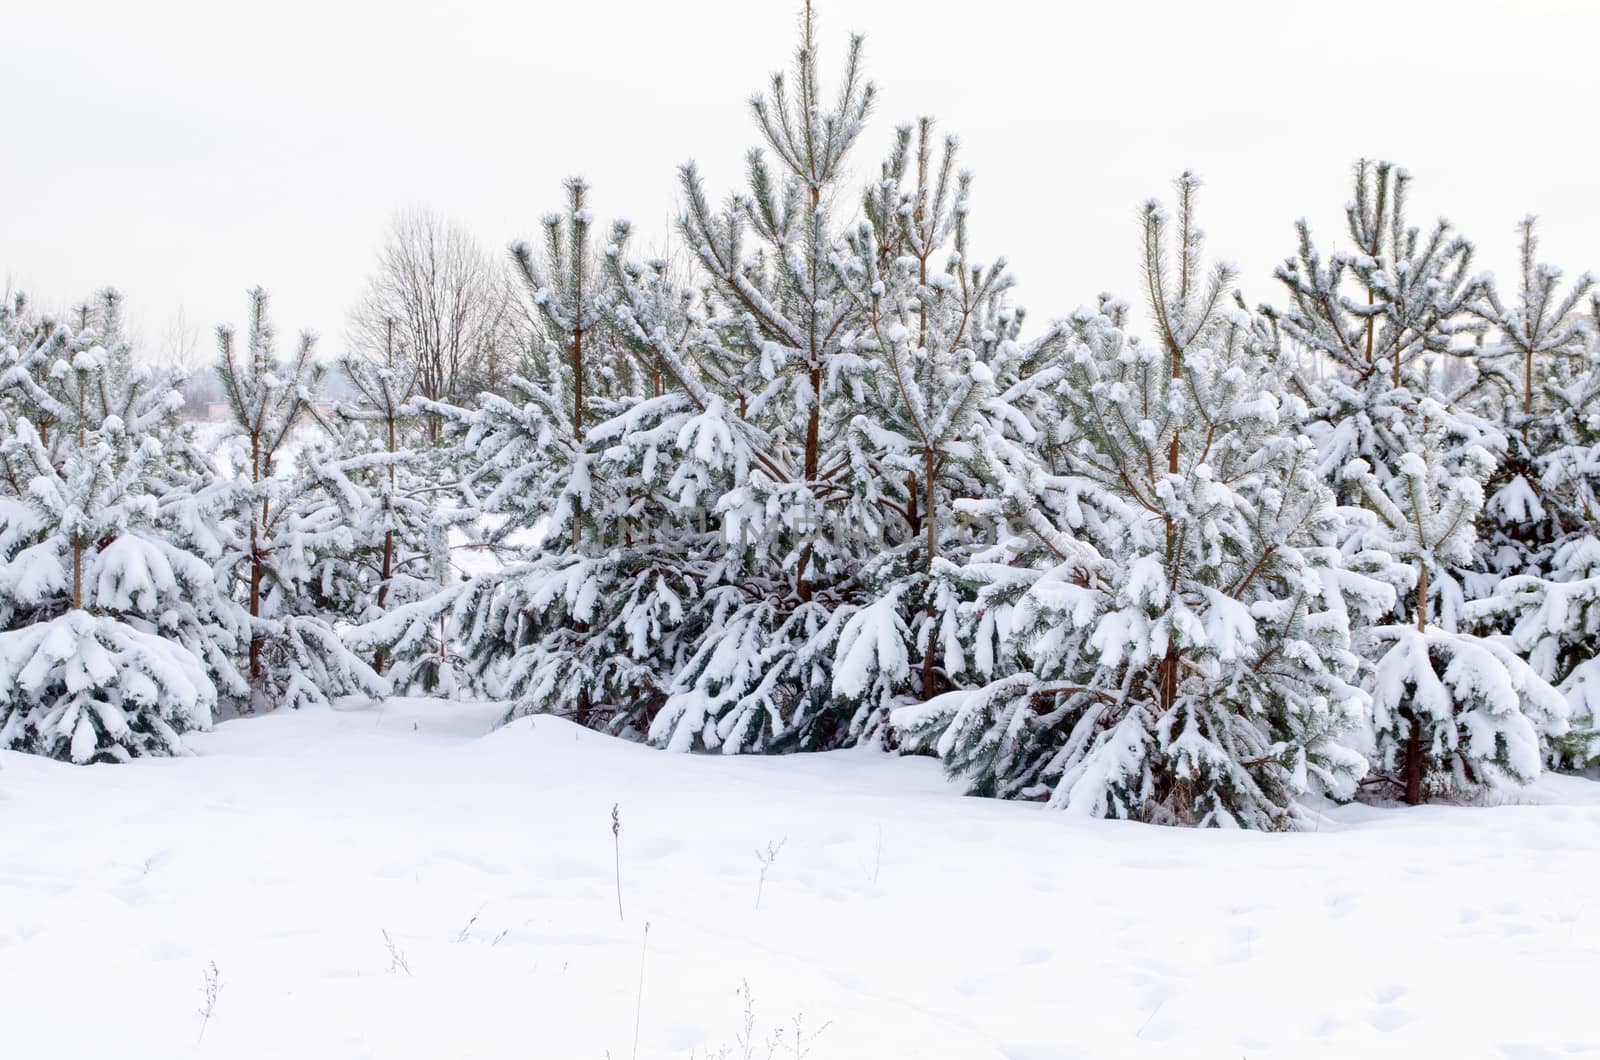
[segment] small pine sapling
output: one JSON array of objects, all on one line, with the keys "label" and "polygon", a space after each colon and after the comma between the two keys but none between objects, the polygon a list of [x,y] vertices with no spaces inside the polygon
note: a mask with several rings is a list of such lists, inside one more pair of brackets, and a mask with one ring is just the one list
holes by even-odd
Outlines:
[{"label": "small pine sapling", "polygon": [[1447,411],[1427,398],[1418,407],[1423,422],[1415,432],[1422,450],[1403,456],[1387,486],[1358,458],[1345,473],[1375,518],[1362,536],[1372,560],[1389,568],[1391,579],[1406,573],[1414,621],[1375,628],[1368,632],[1374,664],[1371,722],[1372,759],[1379,779],[1389,782],[1409,804],[1417,805],[1440,793],[1469,793],[1528,783],[1540,773],[1543,740],[1561,736],[1568,730],[1566,701],[1502,640],[1449,631],[1437,624],[1436,575],[1470,556],[1492,459],[1485,453],[1467,454],[1460,475],[1447,473],[1441,452]]}]

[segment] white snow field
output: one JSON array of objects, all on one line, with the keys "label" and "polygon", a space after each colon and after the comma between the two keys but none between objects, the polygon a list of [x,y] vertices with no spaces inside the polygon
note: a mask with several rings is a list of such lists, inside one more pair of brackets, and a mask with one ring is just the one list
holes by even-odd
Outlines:
[{"label": "white snow field", "polygon": [[[763,1060],[774,1029],[789,1028],[776,1057],[793,1058],[796,1014],[810,1060],[1064,1060],[1079,1057],[1559,1057],[1600,1054],[1600,783],[1547,777],[1516,807],[1336,808],[1323,831],[1288,835],[1200,832],[1081,820],[1035,806],[965,798],[943,780],[936,763],[862,751],[780,758],[683,756],[630,745],[545,717],[496,728],[497,705],[397,699],[381,706],[234,720],[191,739],[197,757],[84,768],[0,752],[0,1055],[9,1060],[56,1058],[630,1058],[740,1056],[747,983]],[[610,816],[620,803],[623,912],[618,918]],[[221,989],[204,1020],[206,970],[214,961]],[[762,852],[782,842],[761,886]]]}]

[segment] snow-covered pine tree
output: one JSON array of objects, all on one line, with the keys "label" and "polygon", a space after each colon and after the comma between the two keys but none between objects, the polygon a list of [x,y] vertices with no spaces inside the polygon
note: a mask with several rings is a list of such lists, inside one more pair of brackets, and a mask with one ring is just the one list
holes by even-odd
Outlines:
[{"label": "snow-covered pine tree", "polygon": [[[1354,249],[1325,253],[1317,247],[1307,220],[1298,221],[1299,250],[1275,271],[1291,298],[1284,310],[1265,309],[1297,352],[1320,365],[1318,382],[1302,371],[1294,382],[1313,405],[1314,417],[1308,428],[1317,445],[1321,475],[1342,497],[1342,469],[1356,458],[1364,459],[1385,486],[1405,454],[1417,451],[1410,436],[1418,397],[1435,389],[1441,357],[1462,351],[1480,323],[1472,311],[1484,291],[1486,279],[1471,273],[1473,246],[1441,218],[1426,235],[1406,217],[1411,176],[1391,163],[1362,161],[1356,166],[1353,198],[1346,208],[1347,231]],[[1495,430],[1456,408],[1447,434],[1452,446],[1480,445],[1495,453],[1504,447]]]},{"label": "snow-covered pine tree", "polygon": [[[0,744],[82,763],[181,752],[183,731],[209,727],[216,698],[206,659],[218,630],[215,583],[208,563],[162,536],[160,523],[172,453],[162,448],[175,412],[183,403],[172,376],[132,364],[118,333],[118,296],[109,291],[81,311],[75,332],[48,321],[27,321],[20,311],[0,321],[0,403],[7,433],[0,445],[0,472],[7,487],[0,506]],[[49,423],[48,436],[34,424]]]},{"label": "snow-covered pine tree", "polygon": [[[71,337],[71,333],[57,321],[36,315],[25,294],[17,293],[0,302],[0,373],[21,372],[22,376],[12,375],[13,379],[43,380],[48,365],[52,364],[56,354]],[[17,404],[18,388],[13,384],[0,389],[0,437],[7,437],[14,433],[17,416],[26,414],[34,418],[33,427],[47,444],[53,433],[47,410],[35,404],[24,412]],[[0,490],[19,496],[25,488],[17,482],[0,481]]]},{"label": "snow-covered pine tree", "polygon": [[617,479],[595,475],[595,454],[588,444],[589,429],[638,393],[618,378],[618,352],[605,325],[603,306],[609,296],[608,268],[593,242],[594,222],[585,181],[568,179],[566,212],[546,215],[542,252],[523,242],[513,244],[511,255],[544,338],[537,376],[511,384],[524,404],[486,405],[489,446],[521,457],[486,498],[488,511],[501,510],[515,482],[534,486],[525,493],[539,504],[520,519],[505,519],[499,531],[538,535],[536,556],[493,577],[493,596],[483,591],[467,596],[487,614],[466,626],[475,654],[497,651],[506,658],[500,693],[514,700],[513,716],[534,711],[567,714],[582,723],[638,735],[643,729],[636,710],[659,698],[660,675],[647,664],[648,653],[630,653],[612,621],[629,592],[606,517]]},{"label": "snow-covered pine tree", "polygon": [[[1470,598],[1489,597],[1502,577],[1514,575],[1542,575],[1552,570],[1553,553],[1584,518],[1580,511],[1565,510],[1562,496],[1545,497],[1543,457],[1568,442],[1575,419],[1568,414],[1558,380],[1571,377],[1584,352],[1582,309],[1595,281],[1588,273],[1580,276],[1563,292],[1561,288],[1562,269],[1538,261],[1535,219],[1529,216],[1519,224],[1520,278],[1514,302],[1503,299],[1493,283],[1484,284],[1484,297],[1474,309],[1494,330],[1476,358],[1484,375],[1498,384],[1487,393],[1485,416],[1499,418],[1508,448],[1489,482],[1480,539],[1468,581]],[[1553,392],[1547,390],[1547,379],[1558,382]]]},{"label": "snow-covered pine tree", "polygon": [[304,332],[290,359],[277,358],[265,290],[250,292],[249,328],[242,354],[231,327],[219,326],[217,371],[234,420],[220,445],[234,463],[234,475],[243,487],[234,532],[219,568],[233,583],[250,619],[247,658],[248,699],[239,705],[246,711],[321,703],[343,694],[384,695],[389,684],[345,644],[330,618],[335,600],[349,599],[338,575],[356,544],[356,534],[316,471],[320,459],[297,459],[296,448],[320,443],[297,433],[303,428],[328,430],[327,424],[318,425],[315,401],[325,367],[313,358],[315,336]]},{"label": "snow-covered pine tree", "polygon": [[357,398],[337,407],[329,443],[304,449],[307,470],[353,532],[348,552],[328,551],[318,582],[341,623],[363,627],[346,633],[347,644],[372,651],[372,670],[388,679],[392,687],[446,695],[463,687],[459,656],[452,651],[443,615],[433,622],[386,623],[387,616],[429,605],[455,581],[450,561],[451,528],[471,518],[454,504],[456,474],[443,447],[428,445],[432,431],[419,423],[418,402],[414,401],[415,369],[396,356],[391,334],[382,362],[347,356],[339,366]]},{"label": "snow-covered pine tree", "polygon": [[[846,157],[860,134],[877,93],[861,72],[862,38],[852,37],[836,99],[822,102],[814,14],[807,0],[791,84],[781,72],[773,75],[768,95],[752,97],[751,108],[767,150],[753,149],[747,156],[748,190],[719,212],[711,209],[695,165],[686,165],[681,172],[686,204],[679,228],[693,255],[712,280],[713,315],[726,315],[717,326],[730,347],[729,361],[747,365],[744,418],[761,418],[791,475],[771,487],[770,495],[782,510],[781,524],[752,510],[752,526],[778,534],[765,543],[792,574],[798,600],[809,602],[819,581],[829,580],[828,506],[849,466],[838,396],[844,393],[841,366],[851,360],[841,344],[857,311],[831,261],[838,238],[832,213],[843,194]],[[751,508],[766,507],[760,488],[749,497]],[[754,234],[758,249],[746,252],[745,233]]]},{"label": "snow-covered pine tree", "polygon": [[695,567],[714,535],[688,517],[721,492],[696,463],[692,403],[680,392],[665,393],[658,367],[620,337],[613,308],[618,284],[628,287],[627,329],[682,340],[689,323],[687,298],[663,263],[636,268],[623,262],[628,226],[618,224],[605,251],[595,248],[586,184],[571,180],[566,213],[547,216],[543,251],[517,243],[512,254],[545,337],[532,375],[510,381],[510,398],[484,395],[480,410],[454,410],[464,466],[464,508],[481,514],[486,546],[503,555],[532,554],[475,576],[443,596],[401,610],[388,625],[391,635],[448,610],[452,627],[492,693],[513,701],[512,717],[531,712],[558,712],[599,728],[642,737],[682,654],[678,634],[689,602],[698,596]]},{"label": "snow-covered pine tree", "polygon": [[[1234,275],[1226,266],[1205,267],[1193,209],[1197,180],[1180,177],[1176,218],[1151,201],[1142,216],[1149,303],[1159,341],[1147,345],[1124,336],[1121,305],[1104,298],[1098,310],[1080,310],[1062,329],[1059,371],[1039,373],[1066,407],[1066,437],[1035,440],[1042,457],[1024,474],[1018,441],[992,433],[1002,494],[964,507],[1003,519],[1001,545],[975,557],[967,574],[980,587],[973,605],[976,669],[991,680],[894,713],[909,745],[933,749],[980,793],[1045,798],[1076,813],[1163,822],[1261,828],[1293,827],[1303,819],[1299,801],[1309,792],[1351,795],[1366,762],[1344,742],[1366,708],[1349,642],[1351,618],[1392,606],[1392,591],[1342,566],[1332,497],[1315,473],[1315,451],[1303,432],[1306,403],[1288,393],[1253,320],[1226,302]],[[1020,570],[1008,561],[1027,553],[1023,537],[1042,543],[1041,570]]]},{"label": "snow-covered pine tree", "polygon": [[[1276,319],[1283,336],[1329,366],[1321,383],[1296,380],[1315,400],[1320,473],[1346,498],[1367,508],[1345,510],[1342,546],[1351,564],[1363,566],[1396,588],[1396,622],[1357,640],[1371,667],[1364,680],[1374,699],[1371,752],[1377,777],[1413,803],[1443,791],[1465,792],[1528,780],[1538,771],[1540,742],[1564,732],[1566,710],[1542,679],[1502,642],[1461,632],[1463,621],[1479,623],[1487,612],[1471,601],[1497,578],[1477,544],[1484,485],[1511,447],[1499,426],[1500,407],[1481,414],[1482,393],[1498,375],[1499,346],[1467,346],[1489,316],[1531,343],[1558,339],[1490,298],[1488,277],[1469,276],[1472,247],[1440,220],[1426,237],[1405,221],[1407,175],[1386,164],[1361,163],[1347,217],[1355,252],[1333,254],[1325,266],[1304,221],[1300,223],[1300,253],[1277,270],[1293,301]],[[1527,310],[1542,312],[1536,301],[1554,297],[1553,276],[1534,269]],[[1443,367],[1461,357],[1470,362],[1464,383],[1445,387]]]},{"label": "snow-covered pine tree", "polygon": [[834,258],[841,239],[834,213],[842,199],[847,154],[859,136],[876,94],[861,72],[861,39],[852,38],[837,94],[823,102],[813,11],[806,4],[792,81],[780,73],[750,105],[765,147],[747,155],[748,190],[713,210],[694,164],[683,167],[684,208],[679,231],[706,277],[707,325],[695,335],[694,366],[710,393],[696,399],[707,427],[750,452],[750,470],[733,469],[737,484],[722,495],[715,510],[729,545],[721,583],[706,591],[706,623],[652,727],[652,738],[675,748],[704,747],[728,751],[834,746],[861,738],[865,719],[853,704],[834,702],[828,690],[842,607],[857,601],[854,579],[863,556],[873,554],[876,524],[848,527],[849,541],[841,540],[841,514],[859,483],[853,475],[850,398],[860,396],[861,358],[845,345],[860,315]]},{"label": "snow-covered pine tree", "polygon": [[1587,342],[1576,353],[1551,358],[1543,367],[1542,394],[1537,395],[1528,433],[1540,443],[1534,455],[1531,480],[1539,510],[1537,549],[1526,572],[1507,571],[1493,593],[1470,605],[1470,614],[1509,629],[1510,640],[1540,675],[1566,695],[1572,733],[1553,742],[1554,762],[1582,768],[1600,759],[1600,297],[1592,298],[1589,317],[1584,322]]},{"label": "snow-covered pine tree", "polygon": [[833,258],[859,314],[845,347],[860,359],[860,382],[841,398],[855,410],[847,425],[852,490],[844,497],[840,515],[850,526],[872,530],[859,579],[869,596],[839,627],[831,692],[840,700],[859,703],[863,725],[876,727],[913,682],[909,656],[920,655],[914,678],[917,693],[928,700],[947,679],[939,664],[941,630],[949,630],[957,596],[944,572],[966,559],[969,541],[954,517],[954,500],[981,492],[981,474],[974,466],[982,447],[973,444],[995,377],[978,352],[1019,315],[1004,305],[1011,283],[1003,260],[984,267],[971,259],[967,239],[971,175],[956,169],[956,140],[937,140],[931,118],[900,127],[878,179],[866,188],[863,204],[864,221]]},{"label": "snow-covered pine tree", "polygon": [[545,360],[538,384],[528,396],[542,399],[543,412],[558,424],[565,420],[566,431],[551,434],[545,448],[559,475],[568,478],[564,489],[539,491],[559,498],[555,521],[569,522],[574,548],[582,547],[585,499],[591,485],[585,441],[587,423],[595,418],[594,397],[617,389],[614,376],[620,359],[609,355],[601,308],[607,297],[604,264],[592,245],[593,216],[586,200],[588,185],[577,177],[567,180],[568,205],[565,214],[551,213],[544,218],[545,242],[542,261],[524,241],[512,245],[512,256],[543,330]]},{"label": "snow-covered pine tree", "polygon": [[1542,404],[1543,371],[1549,362],[1582,357],[1586,329],[1582,316],[1585,304],[1597,281],[1591,273],[1581,274],[1563,294],[1561,290],[1562,269],[1539,261],[1536,219],[1528,215],[1519,224],[1520,279],[1515,302],[1505,302],[1492,282],[1483,284],[1484,299],[1474,311],[1495,329],[1492,344],[1478,356],[1492,363],[1523,414],[1531,416]]},{"label": "snow-covered pine tree", "polygon": [[[883,729],[889,702],[908,687],[907,653],[929,628],[926,529],[947,533],[947,514],[925,521],[927,447],[898,451],[897,433],[915,430],[903,413],[886,432],[873,402],[905,406],[865,312],[876,296],[885,338],[896,315],[942,329],[918,364],[920,416],[940,477],[936,506],[948,514],[951,488],[976,477],[950,461],[972,421],[983,368],[964,369],[1014,335],[1020,316],[1003,308],[1004,268],[975,271],[948,252],[961,224],[950,159],[940,168],[925,128],[918,176],[907,130],[879,185],[875,227],[839,233],[830,218],[842,191],[843,160],[871,103],[854,41],[838,99],[830,107],[819,102],[813,18],[806,12],[794,88],[781,75],[752,108],[771,154],[749,156],[750,192],[713,212],[692,166],[685,167],[683,233],[709,281],[699,297],[675,281],[665,262],[629,260],[626,225],[617,226],[602,256],[591,251],[583,185],[570,184],[567,216],[549,218],[544,255],[520,246],[515,255],[548,338],[542,372],[517,384],[521,398],[462,414],[467,452],[478,459],[468,484],[503,541],[537,535],[537,557],[463,585],[450,607],[474,656],[501,670],[502,688],[525,710],[558,710],[619,732],[646,726],[659,743],[733,751],[841,744]],[[862,253],[896,285],[874,296]],[[892,354],[909,364],[909,333]]]},{"label": "snow-covered pine tree", "polygon": [[1392,570],[1396,562],[1410,568],[1413,622],[1376,627],[1363,635],[1369,656],[1376,659],[1372,693],[1372,757],[1378,780],[1388,781],[1413,806],[1437,794],[1488,791],[1531,781],[1541,770],[1542,741],[1566,734],[1568,710],[1565,700],[1500,637],[1483,637],[1439,627],[1430,589],[1471,556],[1485,483],[1495,463],[1482,449],[1463,454],[1456,475],[1446,471],[1443,453],[1450,413],[1431,397],[1418,403],[1419,425],[1407,431],[1419,449],[1402,457],[1395,475],[1384,484],[1360,458],[1348,464],[1344,475],[1376,517],[1360,536],[1374,562]]}]

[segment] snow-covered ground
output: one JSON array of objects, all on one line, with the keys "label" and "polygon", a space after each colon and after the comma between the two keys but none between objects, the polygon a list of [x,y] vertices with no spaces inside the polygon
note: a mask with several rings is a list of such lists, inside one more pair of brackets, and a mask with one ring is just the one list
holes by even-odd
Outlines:
[{"label": "snow-covered ground", "polygon": [[[239,719],[193,739],[199,757],[84,768],[0,752],[0,1055],[9,1058],[532,1058],[617,1060],[641,1058],[737,1055],[749,992],[760,1039],[802,1022],[811,1060],[1064,1060],[1075,1057],[1558,1057],[1600,1054],[1600,783],[1549,777],[1529,795],[1545,805],[1335,811],[1325,831],[1292,835],[1195,832],[1073,819],[1038,807],[960,798],[931,762],[857,752],[764,759],[679,756],[624,744],[549,718],[525,719],[496,731],[494,706],[397,699],[379,708]],[[618,919],[610,815],[620,804],[623,922]],[[214,961],[222,987],[203,1022],[205,972]]]}]

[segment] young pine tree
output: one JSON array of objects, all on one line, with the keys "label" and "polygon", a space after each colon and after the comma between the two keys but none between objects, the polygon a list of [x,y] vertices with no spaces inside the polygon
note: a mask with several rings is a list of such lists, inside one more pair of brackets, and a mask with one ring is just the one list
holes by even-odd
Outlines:
[{"label": "young pine tree", "polygon": [[[863,555],[872,555],[878,520],[856,527],[841,517],[859,487],[851,435],[851,398],[860,396],[860,357],[848,348],[860,312],[834,259],[840,236],[836,215],[843,194],[847,155],[859,136],[876,94],[861,72],[861,40],[852,39],[837,93],[824,103],[813,13],[807,3],[792,79],[780,73],[750,105],[764,146],[747,154],[748,188],[719,211],[711,207],[698,171],[691,163],[681,170],[685,204],[679,231],[706,277],[707,324],[695,335],[691,389],[708,435],[731,442],[718,450],[751,466],[726,465],[734,481],[715,504],[727,543],[717,584],[705,589],[704,619],[690,655],[652,724],[651,737],[673,748],[705,747],[728,751],[835,746],[861,738],[863,717],[855,703],[835,701],[828,693],[842,608],[859,602],[854,581]],[[657,349],[660,364],[673,364],[671,349]]]},{"label": "young pine tree", "polygon": [[1425,398],[1417,410],[1423,421],[1411,432],[1421,447],[1400,460],[1397,474],[1386,485],[1360,460],[1352,461],[1345,473],[1375,517],[1363,541],[1379,564],[1404,564],[1410,569],[1413,622],[1373,628],[1365,638],[1376,661],[1372,690],[1371,751],[1377,778],[1391,784],[1413,806],[1437,794],[1491,791],[1532,780],[1541,770],[1543,740],[1562,736],[1567,730],[1567,702],[1501,639],[1450,631],[1435,624],[1431,589],[1452,566],[1470,558],[1492,458],[1481,450],[1464,456],[1461,472],[1453,475],[1445,469],[1442,451],[1449,415],[1443,407]]},{"label": "young pine tree", "polygon": [[431,611],[453,583],[450,550],[450,530],[471,518],[454,504],[456,476],[444,448],[430,445],[431,430],[421,422],[415,397],[415,370],[393,354],[393,346],[382,363],[347,357],[340,366],[357,399],[338,406],[328,442],[304,450],[306,468],[351,534],[349,550],[329,550],[316,580],[339,618],[354,628],[345,635],[347,645],[372,650],[372,670],[396,688],[447,695],[463,688],[459,657],[452,651],[443,615],[431,622],[413,621],[418,610]]},{"label": "young pine tree", "polygon": [[[1075,315],[1060,343],[1060,372],[1041,372],[1065,405],[1059,444],[1034,445],[1036,465],[1025,480],[1018,439],[999,436],[988,442],[1003,495],[969,510],[1002,518],[1002,545],[971,563],[976,668],[993,679],[894,715],[909,744],[940,752],[948,770],[984,793],[1043,798],[1079,814],[1175,823],[1283,829],[1302,822],[1301,799],[1310,792],[1351,795],[1366,762],[1345,744],[1366,708],[1349,642],[1351,615],[1373,614],[1392,604],[1392,592],[1342,567],[1332,497],[1315,475],[1315,451],[1303,432],[1307,406],[1284,389],[1279,370],[1247,316],[1227,305],[1232,270],[1204,267],[1194,213],[1195,179],[1179,179],[1177,215],[1151,202],[1142,216],[1148,296],[1158,341],[1147,345],[1124,336],[1122,307],[1109,300]],[[1008,554],[1037,556],[1041,569],[1026,572],[1004,562]]]},{"label": "young pine tree", "polygon": [[[53,431],[49,408],[33,401],[26,410],[19,405],[18,398],[23,391],[17,385],[27,380],[37,384],[44,380],[49,367],[72,336],[71,332],[58,321],[36,315],[25,294],[17,293],[0,302],[0,371],[11,381],[0,389],[0,427],[7,437],[15,431],[15,423],[19,416],[30,416],[32,425],[46,444],[52,439]],[[24,482],[9,480],[0,481],[0,490],[18,497],[25,491]]]},{"label": "young pine tree", "polygon": [[[852,349],[865,359],[865,388],[849,428],[853,446],[850,476],[857,485],[842,516],[855,526],[873,526],[890,517],[880,532],[886,544],[868,577],[893,593],[899,606],[894,628],[906,628],[921,658],[916,677],[920,697],[928,700],[940,690],[939,628],[952,598],[940,562],[952,548],[964,559],[967,543],[954,518],[954,500],[981,490],[974,443],[995,380],[991,367],[979,359],[985,326],[1003,313],[1011,282],[1003,260],[985,267],[970,259],[967,237],[971,176],[955,168],[957,142],[950,136],[937,146],[930,118],[900,128],[878,181],[868,187],[863,203],[867,220],[849,240],[850,257],[839,256],[863,321]],[[887,691],[907,675],[885,672],[881,661],[903,654],[876,650],[863,662]],[[835,694],[866,685],[856,666],[842,666],[834,679]],[[849,644],[856,649],[881,642],[848,628]],[[907,579],[920,566],[920,579]]]},{"label": "young pine tree", "polygon": [[[174,492],[166,483],[169,461],[184,456],[163,447],[174,436],[173,415],[183,402],[172,377],[133,364],[117,334],[116,295],[108,291],[94,307],[84,307],[75,332],[46,321],[21,326],[17,317],[0,323],[10,334],[0,333],[0,414],[7,432],[0,444],[0,475],[8,487],[0,500],[0,745],[78,762],[121,761],[137,755],[181,753],[183,731],[209,727],[217,694],[206,663],[217,640],[227,638],[210,565],[162,534],[163,508]],[[25,348],[12,341],[24,332]]]},{"label": "young pine tree", "polygon": [[1573,732],[1554,743],[1554,762],[1581,768],[1600,759],[1600,298],[1595,298],[1584,328],[1587,340],[1577,354],[1551,359],[1544,364],[1542,387],[1529,433],[1542,443],[1533,457],[1531,472],[1540,513],[1536,558],[1523,573],[1508,570],[1492,594],[1474,603],[1477,616],[1509,630],[1511,641],[1542,678],[1557,686],[1566,698]]},{"label": "young pine tree", "polygon": [[[681,342],[688,324],[686,302],[664,265],[638,269],[625,264],[626,226],[619,223],[604,254],[594,246],[585,184],[569,181],[567,212],[547,217],[544,252],[519,243],[512,251],[546,340],[532,376],[511,380],[512,400],[485,395],[481,409],[458,411],[467,508],[483,516],[487,546],[531,555],[470,579],[449,593],[449,621],[490,690],[513,703],[512,714],[554,712],[609,731],[642,737],[682,654],[681,633],[711,535],[691,518],[695,502],[717,497],[722,483],[700,462],[693,400],[676,387],[665,388],[659,363],[642,359],[637,334]],[[401,618],[415,625],[435,603],[410,608]]]},{"label": "young pine tree", "polygon": [[[1441,219],[1426,234],[1408,221],[1407,210],[1411,176],[1389,163],[1361,161],[1356,167],[1353,198],[1346,208],[1347,232],[1354,248],[1327,253],[1318,248],[1307,221],[1298,222],[1299,252],[1276,270],[1291,299],[1282,311],[1267,310],[1290,343],[1319,367],[1319,380],[1300,372],[1294,382],[1314,407],[1309,432],[1317,446],[1320,474],[1344,498],[1343,470],[1353,459],[1363,459],[1386,488],[1405,454],[1420,451],[1414,436],[1417,401],[1435,389],[1442,356],[1459,351],[1479,324],[1472,311],[1484,291],[1484,280],[1470,272],[1474,248]],[[1499,453],[1504,444],[1492,427],[1456,406],[1446,427],[1447,460],[1471,444]]]},{"label": "young pine tree", "polygon": [[1503,299],[1493,283],[1484,285],[1484,298],[1474,311],[1494,330],[1476,358],[1484,374],[1497,385],[1489,389],[1484,415],[1499,418],[1508,448],[1487,484],[1482,532],[1468,581],[1472,598],[1490,597],[1501,578],[1513,575],[1541,575],[1551,572],[1563,540],[1586,520],[1583,511],[1569,508],[1558,471],[1547,486],[1548,454],[1565,447],[1577,419],[1569,414],[1560,381],[1573,377],[1582,363],[1584,348],[1583,304],[1595,284],[1593,277],[1584,273],[1562,292],[1562,270],[1538,261],[1534,218],[1525,218],[1520,225],[1520,280],[1514,301]]},{"label": "young pine tree", "polygon": [[223,439],[242,489],[233,536],[220,568],[231,578],[250,619],[247,658],[248,699],[239,705],[249,711],[324,702],[343,694],[382,695],[389,684],[347,646],[331,622],[332,603],[346,592],[333,576],[356,545],[356,534],[317,477],[316,461],[297,461],[295,450],[308,440],[296,433],[302,428],[316,428],[316,389],[326,369],[313,358],[315,336],[303,333],[291,358],[277,357],[266,292],[258,288],[250,293],[249,325],[242,352],[232,329],[219,326],[217,372],[233,416],[230,434]]}]

